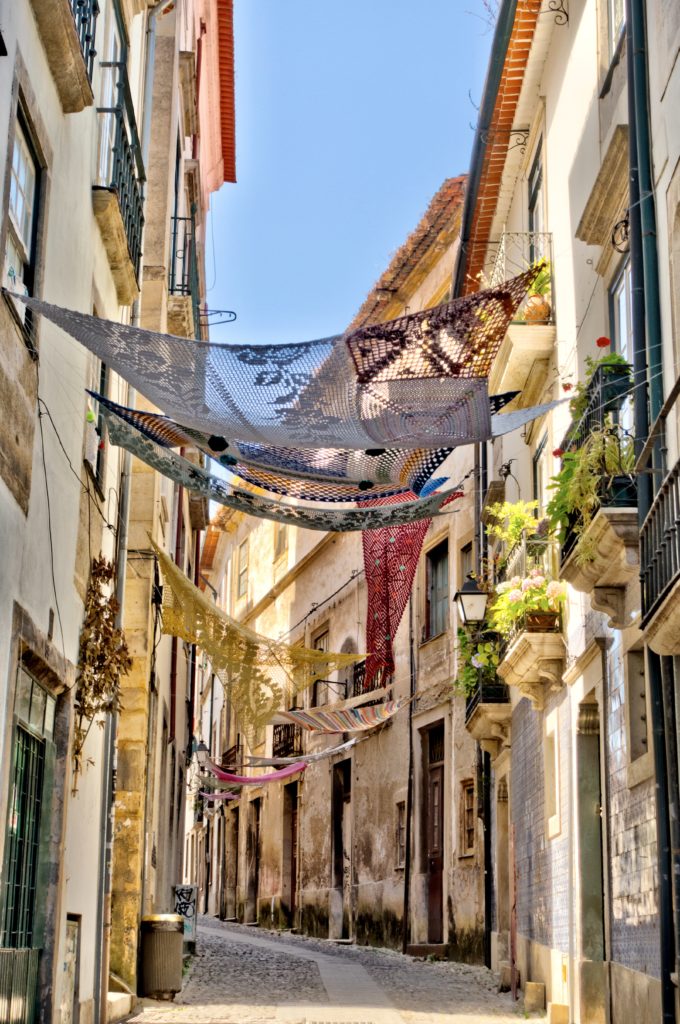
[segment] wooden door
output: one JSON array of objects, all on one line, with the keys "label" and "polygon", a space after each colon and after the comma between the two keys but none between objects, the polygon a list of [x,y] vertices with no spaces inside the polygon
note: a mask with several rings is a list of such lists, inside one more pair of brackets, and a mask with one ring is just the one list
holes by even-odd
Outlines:
[{"label": "wooden door", "polygon": [[443,845],[444,823],[443,804],[444,770],[443,765],[428,767],[427,836],[428,902],[428,943],[439,943],[443,942]]},{"label": "wooden door", "polygon": [[290,904],[291,924],[295,927],[295,920],[297,889],[298,845],[298,802],[297,783],[291,787],[291,849],[290,866],[291,870],[290,881]]}]

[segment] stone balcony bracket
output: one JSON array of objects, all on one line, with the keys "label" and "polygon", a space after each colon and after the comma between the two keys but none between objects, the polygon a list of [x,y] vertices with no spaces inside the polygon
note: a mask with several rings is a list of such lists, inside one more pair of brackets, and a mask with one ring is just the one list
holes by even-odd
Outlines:
[{"label": "stone balcony bracket", "polygon": [[477,705],[474,711],[466,723],[466,730],[480,743],[481,749],[489,754],[494,761],[503,750],[511,749],[511,722],[512,708],[510,702],[505,703],[481,703]]},{"label": "stone balcony bracket", "polygon": [[516,687],[523,697],[528,698],[535,710],[543,710],[546,692],[559,690],[564,685],[563,678],[566,650],[562,634],[553,632],[534,632],[524,631],[510,645],[497,669],[498,675],[510,686]]},{"label": "stone balcony bracket", "polygon": [[92,191],[93,210],[97,221],[116,289],[118,301],[122,305],[131,305],[140,294],[135,269],[130,256],[126,231],[120,210],[119,201],[114,191],[106,188],[94,187]]},{"label": "stone balcony bracket", "polygon": [[556,328],[554,324],[515,323],[510,325],[493,365],[489,378],[489,393],[494,394],[517,390],[522,393],[509,405],[509,409],[528,407],[536,402],[542,392],[556,338]]},{"label": "stone balcony bracket", "polygon": [[581,541],[562,564],[560,574],[576,591],[589,594],[593,609],[610,615],[609,627],[615,629],[623,629],[631,625],[640,608],[639,569],[639,543],[638,514],[636,508],[600,508],[591,523],[583,538],[594,553],[592,560],[579,564],[577,560]]},{"label": "stone balcony bracket", "polygon": [[80,43],[72,9],[69,0],[30,0],[33,12],[49,66],[53,76],[63,111],[67,113],[76,113],[93,104],[94,97]]}]

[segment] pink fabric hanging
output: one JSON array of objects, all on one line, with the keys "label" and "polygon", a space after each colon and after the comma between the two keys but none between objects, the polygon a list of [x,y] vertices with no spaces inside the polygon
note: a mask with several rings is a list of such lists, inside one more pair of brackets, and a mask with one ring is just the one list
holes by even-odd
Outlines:
[{"label": "pink fabric hanging", "polygon": [[307,766],[306,762],[300,761],[290,765],[278,771],[262,775],[245,777],[222,771],[218,765],[211,761],[207,761],[207,766],[212,773],[219,779],[226,782],[243,785],[258,785],[264,783],[279,781],[299,772],[304,771]]}]

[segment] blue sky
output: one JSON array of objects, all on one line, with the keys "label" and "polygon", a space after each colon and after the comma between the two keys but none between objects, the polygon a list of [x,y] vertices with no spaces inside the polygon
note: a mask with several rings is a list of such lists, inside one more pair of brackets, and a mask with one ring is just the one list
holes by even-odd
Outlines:
[{"label": "blue sky", "polygon": [[226,185],[212,198],[212,236],[207,241],[208,306],[237,310],[238,321],[212,330],[212,341],[261,343],[299,341],[340,332],[348,324],[393,253],[416,224],[444,178],[467,171],[476,112],[467,93],[479,105],[492,32],[473,12],[485,13],[480,0],[346,0],[235,0],[237,185]]}]

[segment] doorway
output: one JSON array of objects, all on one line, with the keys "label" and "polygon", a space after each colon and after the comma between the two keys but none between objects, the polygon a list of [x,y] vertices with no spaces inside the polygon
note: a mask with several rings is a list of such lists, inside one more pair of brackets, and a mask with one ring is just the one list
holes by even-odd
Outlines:
[{"label": "doorway", "polygon": [[238,885],[239,843],[239,808],[237,807],[231,810],[229,818],[229,825],[228,840],[225,844],[225,864],[226,884],[225,915],[227,920],[236,920],[238,916],[238,897],[237,893]]},{"label": "doorway", "polygon": [[352,888],[353,875],[352,852],[351,774],[351,758],[334,765],[333,774],[333,883],[336,896],[335,904],[340,906],[341,918],[340,928],[334,928],[340,933],[336,937],[350,940],[353,936]]},{"label": "doorway", "polygon": [[579,861],[580,887],[580,908],[582,947],[582,955],[585,960],[600,961],[604,960],[604,897],[601,770],[600,749],[600,723],[599,706],[592,693],[579,707],[577,727],[577,762]]},{"label": "doorway", "polygon": [[295,927],[295,916],[297,908],[297,876],[298,854],[298,783],[294,782],[284,787],[283,826],[282,867],[282,885],[281,890],[282,910],[286,915],[291,927]]},{"label": "doorway", "polygon": [[444,723],[441,722],[427,730],[426,819],[427,891],[428,923],[428,943],[440,944],[443,940],[443,899],[444,835]]},{"label": "doorway", "polygon": [[247,868],[248,890],[245,921],[250,924],[257,921],[259,889],[260,854],[261,838],[261,797],[251,801],[249,808],[249,823],[247,839]]}]

